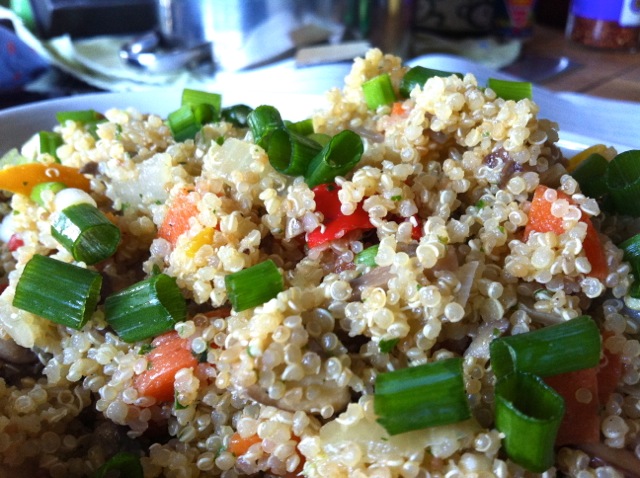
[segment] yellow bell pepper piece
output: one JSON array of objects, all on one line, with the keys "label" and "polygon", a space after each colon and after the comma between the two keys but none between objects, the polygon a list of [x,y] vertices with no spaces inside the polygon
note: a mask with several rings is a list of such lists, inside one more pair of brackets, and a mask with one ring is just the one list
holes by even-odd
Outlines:
[{"label": "yellow bell pepper piece", "polygon": [[37,184],[54,181],[64,183],[67,187],[78,188],[88,192],[90,189],[90,181],[76,168],[65,166],[58,164],[48,164],[37,162],[13,165],[4,168],[0,170],[0,189],[19,194],[30,195],[31,191]]},{"label": "yellow bell pepper piece", "polygon": [[185,249],[185,253],[188,257],[193,258],[202,246],[213,242],[214,233],[214,229],[210,227],[206,227],[198,232],[194,237],[190,239]]},{"label": "yellow bell pepper piece", "polygon": [[574,157],[570,158],[567,166],[567,171],[571,172],[583,161],[588,157],[593,154],[603,154],[608,148],[603,144],[598,144],[591,146],[573,156]]}]

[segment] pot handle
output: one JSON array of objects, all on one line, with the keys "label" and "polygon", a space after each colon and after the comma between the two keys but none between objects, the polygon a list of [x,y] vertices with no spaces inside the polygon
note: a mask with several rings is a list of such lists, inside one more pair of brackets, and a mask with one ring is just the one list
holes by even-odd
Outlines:
[{"label": "pot handle", "polygon": [[149,32],[122,45],[119,54],[122,61],[137,68],[141,68],[150,72],[161,73],[171,72],[183,68],[191,68],[196,66],[201,63],[212,60],[212,46],[211,42],[206,42],[195,46],[168,50],[161,50],[161,38],[157,32]]}]

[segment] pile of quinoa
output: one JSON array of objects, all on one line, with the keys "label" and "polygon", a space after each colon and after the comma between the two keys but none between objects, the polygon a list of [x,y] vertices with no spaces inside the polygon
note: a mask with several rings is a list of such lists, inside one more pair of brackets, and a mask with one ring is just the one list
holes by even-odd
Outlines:
[{"label": "pile of quinoa", "polygon": [[[347,128],[361,135],[366,149],[354,171],[336,179],[342,214],[352,214],[361,203],[375,229],[355,232],[310,250],[305,236],[323,224],[313,193],[301,177],[286,176],[275,170],[248,130],[223,122],[206,125],[193,141],[176,142],[163,118],[129,109],[107,111],[95,134],[73,120],[55,127],[65,142],[56,152],[62,164],[79,168],[91,179],[91,196],[121,229],[122,241],[115,255],[97,266],[78,265],[99,271],[112,291],[121,289],[159,270],[175,278],[189,305],[189,316],[174,327],[196,354],[207,357],[198,367],[182,369],[175,377],[176,402],[161,403],[138,393],[134,381],[149,366],[145,350],[151,340],[127,344],[106,323],[102,303],[81,331],[63,327],[11,305],[24,266],[35,253],[74,263],[73,257],[50,234],[53,192],[40,205],[20,193],[5,196],[3,228],[20,239],[20,245],[1,244],[5,288],[0,297],[0,338],[31,350],[38,363],[4,368],[0,380],[0,476],[66,477],[91,475],[118,450],[140,455],[145,477],[264,476],[345,477],[500,477],[532,475],[506,457],[494,421],[494,377],[488,355],[491,338],[520,334],[589,314],[607,334],[602,347],[622,357],[623,372],[617,389],[600,409],[601,445],[597,453],[574,445],[558,448],[555,465],[543,474],[606,478],[625,476],[601,451],[611,449],[640,464],[640,325],[623,301],[634,277],[616,244],[621,239],[594,199],[585,196],[569,173],[558,143],[558,125],[538,117],[538,107],[532,100],[505,101],[470,75],[430,78],[422,88],[418,86],[393,114],[389,105],[370,111],[363,97],[362,83],[387,72],[396,90],[407,68],[400,59],[375,49],[355,61],[343,87],[326,92],[326,109],[312,113],[314,132],[333,135]],[[472,418],[463,422],[390,436],[375,419],[373,387],[377,374],[461,356]],[[239,313],[228,308],[225,276],[271,258],[283,274],[285,288],[275,299]],[[186,188],[199,210],[174,246],[156,234],[170,207]],[[524,234],[533,192],[543,183],[554,215],[564,218],[565,232]],[[608,273],[603,281],[594,277],[582,246],[586,230],[582,217],[591,218],[605,251]],[[228,451],[232,435],[258,437],[240,457]],[[354,256],[372,244],[379,244],[374,267],[354,264]],[[51,156],[35,152],[33,140],[22,148],[23,155],[51,162]],[[382,352],[379,344],[397,341],[391,351]],[[571,203],[557,196],[557,190],[571,197]],[[203,244],[203,230],[212,231]]]}]

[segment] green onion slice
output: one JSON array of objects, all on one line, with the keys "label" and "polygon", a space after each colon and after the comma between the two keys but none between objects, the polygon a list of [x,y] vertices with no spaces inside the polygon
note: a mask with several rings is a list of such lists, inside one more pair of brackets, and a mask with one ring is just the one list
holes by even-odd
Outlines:
[{"label": "green onion slice", "polygon": [[314,133],[313,122],[314,121],[310,118],[296,122],[285,121],[285,125],[287,129],[296,133],[303,136],[308,136]]},{"label": "green onion slice", "polygon": [[239,311],[245,310],[262,304],[277,296],[278,293],[284,290],[284,285],[282,275],[273,261],[269,259],[246,269],[230,274],[225,277],[225,283],[228,296],[234,310]]},{"label": "green onion slice", "polygon": [[606,183],[613,203],[616,209],[619,213],[636,217],[640,215],[640,150],[631,150],[617,154],[609,164],[606,175]]},{"label": "green onion slice", "polygon": [[126,342],[134,342],[157,336],[173,328],[176,323],[185,320],[187,312],[185,299],[176,283],[175,279],[162,273],[150,277],[116,293],[106,298],[105,305],[105,312],[106,320],[121,338]]},{"label": "green onion slice", "polygon": [[[130,478],[143,478],[143,470],[142,465],[138,456],[132,453],[123,451],[115,454],[97,470],[93,478],[107,478],[112,476],[116,476]],[[119,474],[114,475],[112,473],[114,472]]]},{"label": "green onion slice", "polygon": [[390,76],[387,72],[365,81],[362,85],[365,102],[370,110],[376,110],[378,107],[392,104],[396,100],[396,96],[393,87]]},{"label": "green onion slice", "polygon": [[256,108],[248,115],[247,120],[248,125],[251,130],[255,143],[257,144],[266,150],[268,145],[268,139],[272,132],[281,129],[285,129],[285,124],[279,112],[275,107],[267,105],[261,105]]},{"label": "green onion slice", "polygon": [[371,246],[356,254],[354,260],[356,264],[371,267],[376,267],[377,265],[375,259],[378,253],[379,245],[377,244],[372,246]]},{"label": "green onion slice", "polygon": [[312,140],[283,128],[272,131],[268,138],[268,145],[266,149],[271,165],[278,171],[284,174],[295,176],[304,175],[308,169],[312,161],[321,150],[321,146]]},{"label": "green onion slice", "polygon": [[84,110],[56,112],[56,118],[59,123],[63,124],[67,121],[73,121],[81,123],[94,123],[105,119],[104,115],[92,109]]},{"label": "green onion slice", "polygon": [[631,266],[634,278],[634,280],[628,292],[632,298],[640,298],[640,234],[637,234],[619,244],[619,248],[624,251],[623,259],[628,262]]},{"label": "green onion slice", "polygon": [[102,276],[97,272],[41,255],[34,255],[25,266],[17,285],[13,303],[15,307],[32,313],[62,325],[76,329],[81,329],[91,316],[95,309],[98,301],[102,284]]},{"label": "green onion slice", "polygon": [[499,338],[492,341],[490,345],[491,364],[496,377],[500,378],[514,371],[527,372],[543,377],[593,367],[600,363],[601,337],[596,323],[588,316],[581,316],[562,323],[521,334]]},{"label": "green onion slice", "polygon": [[518,101],[524,99],[532,99],[533,94],[532,91],[532,83],[528,82],[504,80],[493,78],[488,78],[488,87],[492,89],[496,94],[497,96],[506,100],[511,100]]},{"label": "green onion slice", "polygon": [[191,105],[184,105],[168,115],[167,120],[170,129],[175,140],[179,142],[194,138],[196,134],[200,131],[201,126],[197,121]]},{"label": "green onion slice", "polygon": [[181,105],[200,105],[204,104],[212,106],[218,113],[221,109],[222,98],[220,94],[204,91],[186,88],[182,91]]},{"label": "green onion slice", "polygon": [[349,130],[343,130],[332,138],[313,159],[308,166],[308,169],[305,176],[305,181],[311,189],[320,184],[333,182],[337,176],[342,176],[351,171],[360,160],[364,151],[364,147],[363,142],[359,135]]},{"label": "green onion slice", "polygon": [[58,133],[49,131],[39,131],[39,146],[41,154],[48,154],[55,158],[56,162],[61,163],[57,155],[57,148],[63,144],[62,136]]},{"label": "green onion slice", "polygon": [[595,153],[590,155],[578,164],[576,168],[571,172],[571,176],[577,181],[580,186],[581,191],[586,195],[593,198],[598,198],[605,195],[608,191],[605,177],[609,162],[601,154]]},{"label": "green onion slice", "polygon": [[42,197],[43,193],[50,191],[54,194],[66,188],[65,184],[61,182],[42,182],[44,183],[39,183],[34,186],[30,194],[30,198],[35,202],[41,206],[44,206],[44,201]]},{"label": "green onion slice", "polygon": [[221,118],[226,121],[238,127],[244,128],[248,126],[248,116],[253,110],[252,108],[244,104],[237,104],[232,106],[221,109]]},{"label": "green onion slice", "polygon": [[429,79],[433,77],[448,77],[454,74],[460,78],[464,77],[460,73],[456,73],[429,68],[421,66],[415,66],[408,70],[402,78],[399,88],[400,95],[404,98],[409,98],[412,90],[417,86],[423,87],[427,81]]},{"label": "green onion slice", "polygon": [[101,211],[91,204],[79,203],[68,207],[61,211],[51,226],[51,232],[54,238],[73,255],[74,259],[84,262],[89,265],[102,261],[114,254],[120,241],[120,230]]},{"label": "green onion slice", "polygon": [[515,372],[502,377],[497,383],[495,389],[495,418],[496,428],[504,434],[503,445],[508,457],[514,462],[535,473],[542,473],[553,465],[555,459],[554,446],[557,433],[564,415],[564,401],[561,396],[545,383],[540,377],[529,373]]},{"label": "green onion slice", "polygon": [[445,425],[465,420],[471,416],[464,384],[461,358],[452,358],[417,366],[400,369],[392,372],[381,373],[376,377],[374,399],[374,409],[378,417],[378,422],[392,435],[439,425]]}]

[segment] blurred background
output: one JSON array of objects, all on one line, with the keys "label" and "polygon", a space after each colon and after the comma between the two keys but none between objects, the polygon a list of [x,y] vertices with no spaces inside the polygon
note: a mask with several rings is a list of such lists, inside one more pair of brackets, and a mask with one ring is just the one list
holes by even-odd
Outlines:
[{"label": "blurred background", "polygon": [[[155,87],[250,83],[276,77],[279,83],[290,77],[300,92],[317,93],[340,83],[354,57],[363,55],[372,45],[408,59],[435,58],[462,58],[486,70],[533,82],[555,91],[575,91],[623,101],[640,101],[640,63],[636,53],[640,39],[640,15],[634,2],[621,0],[345,0],[0,0],[0,109],[39,100],[96,91],[132,91]],[[262,85],[270,89],[285,88],[278,84]]]}]

